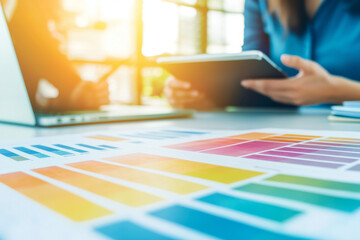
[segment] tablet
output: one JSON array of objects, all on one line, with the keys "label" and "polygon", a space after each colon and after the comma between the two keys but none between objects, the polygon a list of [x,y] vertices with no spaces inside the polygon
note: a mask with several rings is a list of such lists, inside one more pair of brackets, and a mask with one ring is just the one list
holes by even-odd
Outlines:
[{"label": "tablet", "polygon": [[157,60],[158,64],[169,72],[178,79],[190,82],[194,88],[206,94],[217,103],[221,106],[251,106],[267,107],[290,106],[277,103],[269,98],[250,90],[243,88],[240,83],[243,79],[286,79],[287,77],[284,71],[269,59],[266,55],[259,51],[246,51],[241,53],[227,54],[205,54],[190,56],[168,57],[162,57]]}]

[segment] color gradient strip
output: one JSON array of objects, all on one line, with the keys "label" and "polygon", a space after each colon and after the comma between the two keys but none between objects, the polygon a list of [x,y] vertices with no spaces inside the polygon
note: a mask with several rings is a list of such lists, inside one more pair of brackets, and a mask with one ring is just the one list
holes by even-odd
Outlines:
[{"label": "color gradient strip", "polygon": [[114,142],[126,141],[128,139],[121,138],[110,136],[100,135],[96,135],[98,136],[88,136],[87,138],[99,140]]},{"label": "color gradient strip", "polygon": [[335,181],[325,180],[313,178],[295,176],[280,174],[273,177],[266,179],[266,181],[279,182],[283,183],[287,183],[306,186],[314,187],[318,188],[343,191],[350,192],[360,193],[360,184]]},{"label": "color gradient strip", "polygon": [[358,148],[349,148],[345,147],[331,146],[311,145],[313,144],[311,144],[299,144],[293,147],[295,147],[306,148],[322,150],[322,149],[338,151],[349,152],[360,153],[360,149]]},{"label": "color gradient strip", "polygon": [[15,161],[25,161],[29,160],[29,159],[12,152],[5,149],[0,149],[0,154]]},{"label": "color gradient strip", "polygon": [[202,152],[205,153],[220,155],[236,157],[243,156],[249,154],[256,153],[262,151],[269,150],[289,145],[290,143],[271,142],[269,141],[253,141],[226,147],[220,148]]},{"label": "color gradient strip", "polygon": [[287,152],[271,150],[271,151],[264,152],[261,154],[264,154],[274,156],[287,157],[300,158],[310,160],[326,161],[330,162],[347,163],[351,163],[357,161],[357,159],[351,158],[336,157],[320,155],[316,155],[303,153],[299,153]]},{"label": "color gradient strip", "polygon": [[42,180],[21,172],[0,175],[0,182],[31,199],[48,208],[58,213],[75,221],[86,221],[112,214],[112,212],[85,199]]},{"label": "color gradient strip", "polygon": [[264,138],[266,137],[275,136],[278,134],[270,133],[264,133],[255,132],[251,133],[247,133],[234,136],[230,136],[230,138],[244,139],[251,140],[259,140]]},{"label": "color gradient strip", "polygon": [[302,140],[288,139],[286,138],[276,137],[273,137],[269,138],[265,138],[261,140],[266,141],[281,142],[290,143],[299,143],[304,141]]},{"label": "color gradient strip", "polygon": [[36,151],[32,150],[28,148],[22,147],[17,147],[13,148],[15,149],[22,152],[33,156],[40,159],[47,158],[49,158],[49,156]]},{"label": "color gradient strip", "polygon": [[332,156],[353,157],[351,158],[360,158],[360,153],[343,152],[339,151],[331,151],[327,150],[311,149],[306,148],[290,147],[285,147],[283,148],[276,149],[278,150],[291,152],[306,153],[320,154]]},{"label": "color gradient strip", "polygon": [[270,196],[301,202],[317,206],[350,213],[356,211],[360,206],[360,200],[356,199],[339,197],[309,192],[287,188],[282,188],[259,184],[247,184],[249,185],[241,186],[234,189],[238,191]]},{"label": "color gradient strip", "polygon": [[74,154],[68,152],[53,148],[42,145],[33,145],[33,147],[34,147],[41,150],[45,151],[61,156],[70,156]]},{"label": "color gradient strip", "polygon": [[230,138],[216,138],[218,139],[213,139],[205,140],[190,142],[179,144],[167,146],[165,147],[169,148],[181,150],[190,151],[199,151],[206,150],[214,148],[222,147],[231,145],[247,141],[249,140]]},{"label": "color gradient strip", "polygon": [[300,165],[308,166],[321,167],[325,168],[336,169],[343,166],[342,164],[330,163],[324,162],[320,162],[304,160],[287,158],[283,157],[271,156],[256,154],[248,156],[247,156],[244,158],[250,159],[266,161],[273,162],[284,163]]},{"label": "color gradient strip", "polygon": [[47,167],[49,168],[44,168],[33,170],[35,172],[48,177],[68,184],[82,189],[95,194],[109,199],[123,204],[128,206],[135,207],[139,207],[147,205],[161,201],[162,199],[154,195],[133,189],[113,183],[97,178],[80,173],[68,170],[63,168],[57,167]]},{"label": "color gradient strip", "polygon": [[156,170],[188,176],[199,178],[222,183],[228,184],[244,180],[264,174],[262,172],[252,171],[220,166],[209,164],[178,159],[168,157],[145,154],[131,154],[129,155],[119,156],[105,159],[105,160],[126,165],[135,166],[148,169]]},{"label": "color gradient strip", "polygon": [[95,228],[96,231],[111,239],[117,240],[120,239],[138,240],[145,239],[167,240],[174,239],[155,232],[147,228],[145,228],[137,224],[130,221],[121,221],[119,222],[115,222],[101,227]]},{"label": "color gradient strip", "polygon": [[220,239],[266,239],[291,240],[300,239],[300,238],[284,235],[260,228],[252,226],[226,218],[218,216],[191,208],[179,205],[175,205],[170,207],[150,213],[150,215],[189,228]]},{"label": "color gradient strip", "polygon": [[356,171],[360,172],[360,164],[359,164],[357,165],[356,165],[348,169],[348,171]]},{"label": "color gradient strip", "polygon": [[79,153],[84,154],[82,153],[87,153],[89,152],[81,149],[80,149],[65,145],[61,144],[55,144],[54,146],[64,149],[73,151]]},{"label": "color gradient strip", "polygon": [[77,145],[81,147],[82,147],[93,150],[103,151],[106,149],[98,147],[89,145],[87,144],[75,144]]},{"label": "color gradient strip", "polygon": [[203,190],[208,188],[206,186],[191,182],[170,177],[165,176],[158,174],[153,173],[130,168],[121,166],[94,161],[88,161],[84,162],[74,163],[67,165],[69,166],[86,171],[95,173],[106,176],[141,184],[152,187],[157,188],[176,193],[181,194],[187,194]]},{"label": "color gradient strip", "polygon": [[292,134],[284,134],[281,136],[289,137],[293,137],[308,138],[314,139],[317,138],[321,138],[322,136],[304,135]]},{"label": "color gradient strip", "polygon": [[346,147],[359,148],[360,146],[360,145],[351,144],[337,143],[320,142],[316,141],[311,141],[313,142],[308,142],[308,144],[316,145],[331,146]]},{"label": "color gradient strip", "polygon": [[243,199],[236,197],[219,193],[216,193],[200,198],[196,200],[203,202],[216,206],[248,214],[263,218],[274,221],[283,223],[284,222],[302,213],[301,211],[296,210],[274,205],[266,203],[263,203],[251,200]]}]

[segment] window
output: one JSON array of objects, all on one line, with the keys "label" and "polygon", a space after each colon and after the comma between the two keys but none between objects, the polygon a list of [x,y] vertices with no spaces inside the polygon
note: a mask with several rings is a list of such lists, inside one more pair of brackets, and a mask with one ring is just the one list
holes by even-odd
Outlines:
[{"label": "window", "polygon": [[96,81],[100,78],[107,77],[110,85],[112,102],[131,104],[135,103],[156,104],[163,99],[162,92],[164,81],[169,75],[155,64],[156,56],[177,55],[185,55],[203,53],[214,53],[237,52],[241,51],[243,40],[243,10],[244,0],[76,0],[62,0],[63,10],[61,21],[56,23],[56,29],[63,37],[63,50],[78,68],[79,72],[84,79],[91,81]]}]

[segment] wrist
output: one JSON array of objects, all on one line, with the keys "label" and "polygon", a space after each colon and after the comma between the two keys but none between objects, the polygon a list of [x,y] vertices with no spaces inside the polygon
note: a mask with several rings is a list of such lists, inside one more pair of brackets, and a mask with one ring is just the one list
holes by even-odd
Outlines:
[{"label": "wrist", "polygon": [[337,76],[330,76],[330,86],[331,90],[329,92],[329,101],[330,103],[341,104],[345,101],[349,101],[360,100],[360,83],[341,77]]}]

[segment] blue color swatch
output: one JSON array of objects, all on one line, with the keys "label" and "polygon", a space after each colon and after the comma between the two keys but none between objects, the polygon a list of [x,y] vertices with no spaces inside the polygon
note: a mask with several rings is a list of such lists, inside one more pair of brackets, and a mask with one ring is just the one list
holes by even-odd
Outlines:
[{"label": "blue color swatch", "polygon": [[135,240],[148,239],[165,240],[174,239],[152,231],[134,223],[129,221],[120,221],[122,222],[117,222],[101,227],[94,229],[98,232],[102,234],[111,239],[120,239]]},{"label": "blue color swatch", "polygon": [[202,211],[179,205],[175,205],[164,209],[152,212],[150,215],[169,221],[208,235],[222,239],[236,239],[257,240],[261,239],[272,240],[289,240],[302,239],[295,237],[289,236],[252,226],[229,219],[213,215]]}]

